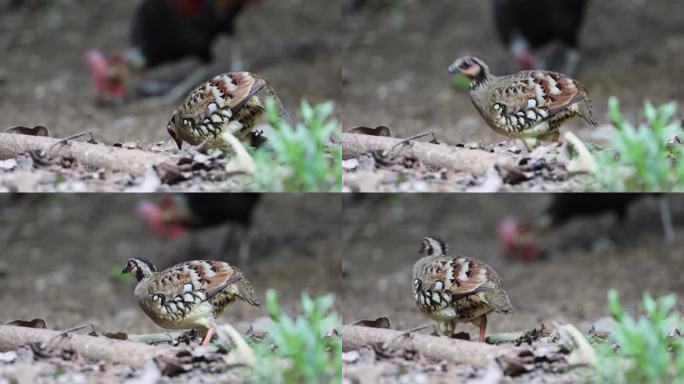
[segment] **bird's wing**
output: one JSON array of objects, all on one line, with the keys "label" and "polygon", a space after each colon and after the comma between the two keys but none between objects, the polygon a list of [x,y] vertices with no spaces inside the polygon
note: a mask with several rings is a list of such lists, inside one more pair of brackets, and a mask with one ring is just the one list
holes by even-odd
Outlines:
[{"label": "bird's wing", "polygon": [[505,115],[511,115],[528,120],[534,120],[543,121],[555,115],[574,103],[587,99],[586,90],[582,84],[566,76],[555,72],[545,71],[526,71],[513,76],[494,89],[492,93],[492,107],[496,112],[500,107]]},{"label": "bird's wing", "polygon": [[243,106],[258,92],[266,85],[266,81],[249,72],[237,72],[227,73],[216,76],[193,90],[188,97],[184,106],[185,115],[194,117],[199,121],[203,121],[213,115],[226,109],[230,110],[228,118],[238,113]]},{"label": "bird's wing", "polygon": [[189,303],[206,301],[228,286],[235,283],[242,278],[241,272],[227,263],[218,261],[197,260],[178,264],[162,271],[150,285],[151,294],[163,295],[164,301],[172,301],[179,299]]},{"label": "bird's wing", "polygon": [[493,283],[500,281],[492,269],[477,259],[465,257],[456,256],[454,257],[444,257],[423,266],[423,289],[433,291],[444,291],[448,292],[455,298],[466,296],[475,293],[489,290],[493,288]]}]

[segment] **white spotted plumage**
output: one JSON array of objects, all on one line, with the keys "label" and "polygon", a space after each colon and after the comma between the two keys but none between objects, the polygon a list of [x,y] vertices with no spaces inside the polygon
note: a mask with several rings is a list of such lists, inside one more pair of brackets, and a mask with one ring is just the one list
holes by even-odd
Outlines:
[{"label": "white spotted plumage", "polygon": [[141,258],[132,258],[123,271],[133,274],[138,280],[134,294],[139,305],[148,316],[161,327],[169,329],[179,329],[198,328],[202,334],[215,324],[217,318],[226,307],[237,300],[242,300],[256,306],[259,304],[250,283],[238,269],[224,262],[201,260],[190,261],[178,264],[159,272],[149,261]]},{"label": "white spotted plumage", "polygon": [[573,116],[581,117],[594,127],[597,123],[593,116],[590,97],[584,86],[577,81],[558,73],[546,71],[525,71],[506,76],[495,76],[491,74],[485,62],[473,56],[466,56],[455,61],[450,68],[453,73],[458,72],[465,74],[470,80],[470,95],[472,102],[487,124],[497,132],[509,137],[522,139],[529,148],[534,147],[538,141],[557,141],[559,135],[558,130],[562,123]]},{"label": "white spotted plumage", "polygon": [[414,264],[413,273],[413,295],[418,308],[428,317],[434,320],[442,332],[451,335],[455,328],[455,324],[459,322],[472,322],[481,327],[481,337],[482,337],[487,315],[492,312],[510,313],[512,309],[510,302],[499,277],[489,266],[477,259],[459,256],[449,256],[444,241],[434,237],[428,237],[423,240],[423,246],[421,250],[422,257]]}]

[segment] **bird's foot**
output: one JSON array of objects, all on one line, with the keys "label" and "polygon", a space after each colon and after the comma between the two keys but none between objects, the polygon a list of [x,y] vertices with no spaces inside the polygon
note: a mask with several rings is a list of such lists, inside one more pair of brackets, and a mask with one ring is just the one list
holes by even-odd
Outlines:
[{"label": "bird's foot", "polygon": [[202,346],[206,346],[208,345],[210,340],[214,333],[215,328],[216,327],[212,326],[207,329],[207,332],[202,342],[201,343]]}]

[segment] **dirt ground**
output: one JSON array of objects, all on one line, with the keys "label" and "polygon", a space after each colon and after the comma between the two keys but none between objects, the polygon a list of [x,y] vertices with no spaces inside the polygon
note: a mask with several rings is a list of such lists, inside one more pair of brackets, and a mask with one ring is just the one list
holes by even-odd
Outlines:
[{"label": "dirt ground", "polygon": [[[134,103],[115,109],[102,109],[94,106],[95,92],[90,83],[89,72],[84,62],[84,54],[89,49],[96,48],[106,53],[113,53],[126,48],[129,40],[130,20],[139,1],[62,0],[43,7],[25,7],[16,12],[0,12],[0,124],[0,129],[18,125],[32,126],[40,124],[48,126],[53,136],[60,137],[83,131],[92,131],[98,140],[108,143],[133,142],[148,144],[169,139],[165,126],[176,106],[172,105],[155,110],[136,111]],[[237,20],[237,37],[223,38],[215,46],[216,59],[214,65],[216,73],[228,72],[232,40],[238,38],[242,45],[244,66],[268,79],[290,111],[295,111],[302,98],[314,102],[325,100],[339,100],[339,70],[341,63],[339,44],[340,29],[331,27],[339,24],[339,6],[333,1],[299,0],[264,1],[246,10]],[[181,76],[197,64],[190,61],[159,70]],[[276,54],[298,46],[308,46],[296,56],[276,56]],[[256,68],[249,63],[259,63]]]},{"label": "dirt ground", "polygon": [[[100,331],[121,331],[131,333],[161,332],[160,328],[147,318],[134,301],[134,281],[122,282],[115,278],[130,257],[139,256],[147,257],[160,269],[184,260],[207,258],[225,235],[225,227],[194,234],[198,246],[193,253],[188,234],[172,240],[157,238],[135,212],[136,204],[143,199],[156,199],[160,196],[121,195],[37,196],[0,198],[0,243],[2,250],[0,261],[0,324],[17,319],[43,318],[51,329],[63,329],[89,322]],[[243,272],[251,281],[262,304],[267,288],[276,289],[286,311],[293,311],[302,291],[317,295],[326,292],[340,292],[340,201],[332,195],[283,195],[266,195],[256,208],[253,225],[253,237],[250,259]],[[226,310],[219,321],[232,323],[244,332],[252,321],[264,315],[260,310],[243,303],[238,303]],[[222,258],[237,265],[237,249]]]},{"label": "dirt ground", "polygon": [[[429,322],[416,307],[411,294],[411,273],[423,236],[437,235],[445,239],[451,252],[482,259],[498,272],[510,297],[514,310],[511,316],[493,315],[489,317],[488,332],[523,331],[531,329],[543,322],[550,327],[553,322],[573,324],[586,333],[594,322],[607,315],[606,296],[609,288],[617,289],[627,310],[634,313],[644,291],[656,295],[672,292],[679,294],[679,310],[683,310],[684,280],[681,271],[684,266],[684,256],[681,251],[684,240],[684,199],[676,195],[667,196],[673,216],[675,241],[666,245],[661,227],[657,199],[650,197],[643,199],[631,207],[627,219],[621,223],[609,214],[596,218],[578,218],[554,232],[541,243],[550,250],[548,259],[532,263],[512,261],[504,256],[497,237],[497,227],[500,220],[509,215],[532,219],[540,214],[549,200],[549,195],[461,195],[373,195],[348,197],[344,203],[343,243],[347,244],[343,258],[343,279],[342,314],[345,324],[364,319],[374,319],[384,315],[390,318],[394,329],[408,329]],[[477,328],[465,323],[458,328],[476,338]]]},{"label": "dirt ground", "polygon": [[[429,130],[437,132],[440,139],[452,144],[474,142],[496,143],[504,139],[488,128],[477,113],[466,94],[452,89],[447,67],[455,58],[466,53],[477,55],[487,60],[494,74],[510,73],[506,52],[496,37],[490,1],[464,1],[432,0],[428,3],[415,0],[403,0],[396,6],[369,6],[343,19],[343,127],[388,125],[393,129],[395,136],[403,137]],[[680,85],[684,78],[684,61],[680,59],[684,46],[684,3],[676,0],[649,2],[642,0],[588,1],[588,8],[580,39],[583,57],[577,78],[587,86],[591,94],[597,119],[604,124],[608,96],[619,96],[628,117],[635,116],[646,98],[658,103],[673,100],[684,101],[684,91]],[[585,140],[597,141],[599,134],[595,135],[577,119],[564,125]]]}]

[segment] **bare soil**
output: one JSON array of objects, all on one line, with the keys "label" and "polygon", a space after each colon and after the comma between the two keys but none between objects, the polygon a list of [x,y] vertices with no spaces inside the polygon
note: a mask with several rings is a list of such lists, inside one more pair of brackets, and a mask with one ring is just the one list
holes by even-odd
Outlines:
[{"label": "bare soil", "polygon": [[[466,94],[453,90],[447,67],[457,57],[467,53],[479,56],[486,60],[495,74],[510,73],[507,54],[496,35],[490,1],[466,2],[435,0],[426,3],[415,0],[404,0],[398,6],[368,7],[343,19],[343,59],[343,127],[386,125],[392,127],[396,136],[403,137],[429,130],[437,132],[441,139],[453,144],[480,141],[491,143],[500,141],[501,137],[490,130],[477,113]],[[666,0],[657,2],[608,0],[589,2],[580,38],[583,55],[577,78],[589,88],[598,120],[604,123],[608,96],[619,96],[629,117],[636,114],[646,98],[658,103],[671,100],[684,101],[684,90],[678,85],[684,78],[684,62],[679,58],[684,46],[684,4],[675,0]],[[583,137],[590,137],[590,132],[581,121],[576,120],[566,126]]]}]

